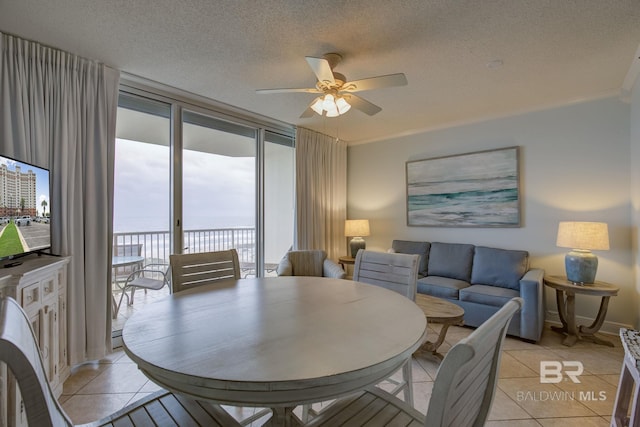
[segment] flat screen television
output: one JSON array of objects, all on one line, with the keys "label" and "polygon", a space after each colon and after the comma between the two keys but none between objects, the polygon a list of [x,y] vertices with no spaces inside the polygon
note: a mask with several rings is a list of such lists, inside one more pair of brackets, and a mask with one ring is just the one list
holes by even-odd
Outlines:
[{"label": "flat screen television", "polygon": [[48,170],[40,167],[0,155],[0,260],[13,259],[34,252],[41,253],[51,248],[50,219],[50,175]]}]

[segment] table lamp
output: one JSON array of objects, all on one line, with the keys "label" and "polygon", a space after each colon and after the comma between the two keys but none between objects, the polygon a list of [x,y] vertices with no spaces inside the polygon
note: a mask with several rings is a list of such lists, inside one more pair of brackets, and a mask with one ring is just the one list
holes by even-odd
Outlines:
[{"label": "table lamp", "polygon": [[345,236],[348,237],[352,237],[352,238],[349,244],[350,248],[351,257],[355,258],[357,253],[359,249],[365,249],[366,245],[365,241],[362,237],[370,235],[369,221],[365,219],[361,219],[357,220],[346,220],[345,225]]},{"label": "table lamp", "polygon": [[556,246],[561,247],[573,249],[565,255],[565,266],[567,279],[575,284],[590,284],[594,283],[598,263],[598,259],[590,250],[609,250],[609,245],[608,228],[606,223],[596,222],[569,222],[563,221],[559,223]]}]

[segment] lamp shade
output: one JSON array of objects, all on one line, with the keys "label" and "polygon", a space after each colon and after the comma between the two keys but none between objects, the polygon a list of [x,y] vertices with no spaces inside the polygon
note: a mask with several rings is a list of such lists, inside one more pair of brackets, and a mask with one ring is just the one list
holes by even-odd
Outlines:
[{"label": "lamp shade", "polygon": [[609,250],[609,244],[608,227],[606,223],[598,222],[572,222],[564,221],[559,223],[556,246],[561,247],[588,250]]},{"label": "lamp shade", "polygon": [[364,237],[370,235],[369,221],[365,219],[361,219],[357,220],[345,220],[345,236],[350,237]]}]

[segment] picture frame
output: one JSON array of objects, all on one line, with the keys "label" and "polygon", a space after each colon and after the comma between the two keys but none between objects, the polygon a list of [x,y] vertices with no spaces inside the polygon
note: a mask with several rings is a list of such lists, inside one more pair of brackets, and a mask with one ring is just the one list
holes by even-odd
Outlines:
[{"label": "picture frame", "polygon": [[452,227],[521,227],[519,171],[519,146],[473,152],[463,154],[409,161],[406,162],[406,209],[408,226]]}]

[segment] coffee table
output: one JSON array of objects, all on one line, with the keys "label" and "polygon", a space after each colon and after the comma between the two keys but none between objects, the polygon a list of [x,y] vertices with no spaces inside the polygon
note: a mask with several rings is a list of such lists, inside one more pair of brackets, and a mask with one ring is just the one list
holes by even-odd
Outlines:
[{"label": "coffee table", "polygon": [[442,355],[436,351],[444,341],[448,329],[450,325],[463,325],[464,309],[455,304],[440,298],[435,297],[423,294],[417,294],[415,301],[417,305],[421,308],[425,315],[428,322],[442,324],[442,328],[436,341],[434,342],[427,341],[421,346],[419,350],[427,351],[442,359]]}]

